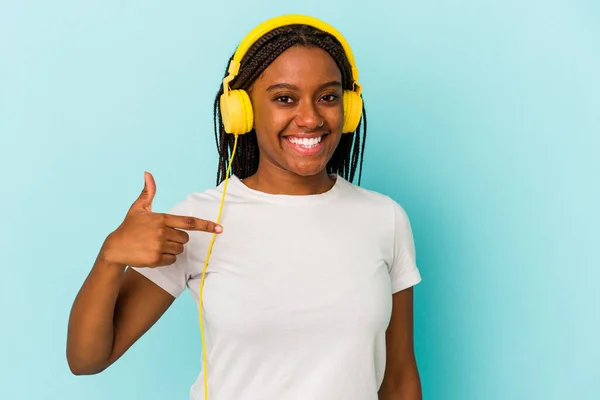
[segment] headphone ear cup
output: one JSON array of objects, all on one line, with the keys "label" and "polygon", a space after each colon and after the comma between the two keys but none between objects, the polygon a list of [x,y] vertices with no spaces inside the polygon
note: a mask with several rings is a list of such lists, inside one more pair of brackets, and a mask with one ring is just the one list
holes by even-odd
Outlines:
[{"label": "headphone ear cup", "polygon": [[362,116],[363,101],[361,97],[355,91],[345,90],[343,93],[344,123],[343,124],[342,133],[349,133],[354,132],[357,128]]},{"label": "headphone ear cup", "polygon": [[240,135],[249,132],[253,127],[253,108],[249,96],[245,90],[231,90],[228,95],[223,93],[220,98],[220,110],[225,130],[227,133]]}]

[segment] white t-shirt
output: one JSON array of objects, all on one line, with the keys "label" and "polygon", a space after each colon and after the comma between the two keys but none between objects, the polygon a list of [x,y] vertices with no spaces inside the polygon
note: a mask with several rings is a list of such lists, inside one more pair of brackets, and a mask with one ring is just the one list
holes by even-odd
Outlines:
[{"label": "white t-shirt", "polygon": [[[225,231],[216,238],[205,279],[203,297],[209,400],[375,400],[384,374],[386,357],[385,333],[391,316],[392,294],[416,284],[422,279],[415,263],[415,252],[410,223],[403,209],[391,198],[357,186],[338,176],[332,189],[322,194],[301,196],[268,194],[251,189],[234,175],[230,178],[221,222]],[[191,240],[173,265],[151,269],[135,269],[177,298],[187,288],[197,303],[203,268],[211,233],[188,231]],[[193,216],[214,221],[218,213],[223,188],[223,184],[204,192],[193,193],[169,211],[173,214]],[[190,392],[191,400],[203,400],[204,377],[201,370]]]}]

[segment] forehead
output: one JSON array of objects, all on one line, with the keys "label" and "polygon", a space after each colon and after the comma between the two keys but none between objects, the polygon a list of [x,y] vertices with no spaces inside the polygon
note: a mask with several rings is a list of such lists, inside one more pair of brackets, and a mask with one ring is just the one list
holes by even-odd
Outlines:
[{"label": "forehead", "polygon": [[309,46],[293,46],[285,51],[269,65],[257,80],[255,84],[260,86],[283,82],[296,84],[297,86],[308,85],[312,82],[319,84],[325,81],[339,80],[341,83],[341,73],[333,58],[325,51],[319,47]]}]

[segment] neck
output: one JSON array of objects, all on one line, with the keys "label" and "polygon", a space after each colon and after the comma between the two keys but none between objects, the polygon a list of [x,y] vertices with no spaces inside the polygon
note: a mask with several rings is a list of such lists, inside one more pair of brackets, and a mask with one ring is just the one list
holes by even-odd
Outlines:
[{"label": "neck", "polygon": [[259,166],[255,174],[244,179],[244,184],[251,189],[270,194],[299,195],[311,195],[320,194],[329,191],[335,183],[335,179],[332,179],[327,173],[326,169],[324,169],[316,175],[306,176],[301,176],[274,166],[270,168],[261,167],[259,162]]}]

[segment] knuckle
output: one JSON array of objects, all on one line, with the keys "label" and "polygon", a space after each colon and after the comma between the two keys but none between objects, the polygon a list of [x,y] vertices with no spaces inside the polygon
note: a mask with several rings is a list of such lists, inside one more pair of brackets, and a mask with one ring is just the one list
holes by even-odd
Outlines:
[{"label": "knuckle", "polygon": [[170,256],[165,257],[165,265],[172,265],[176,260],[176,256],[172,255],[168,255]]},{"label": "knuckle", "polygon": [[196,220],[192,217],[187,217],[184,219],[184,223],[188,228],[192,228],[196,227]]},{"label": "knuckle", "polygon": [[152,254],[150,258],[150,264],[153,266],[158,266],[161,260],[161,254],[156,252]]},{"label": "knuckle", "polygon": [[161,258],[162,254],[162,247],[158,241],[151,246],[149,253],[148,251],[149,257],[149,259],[152,264],[155,264],[159,262]]}]

